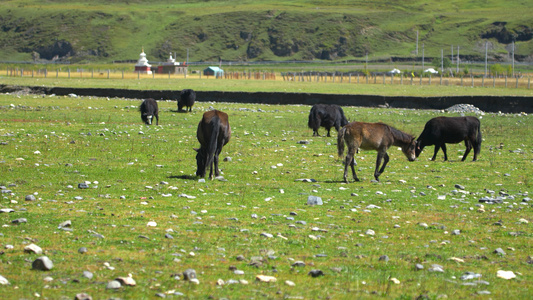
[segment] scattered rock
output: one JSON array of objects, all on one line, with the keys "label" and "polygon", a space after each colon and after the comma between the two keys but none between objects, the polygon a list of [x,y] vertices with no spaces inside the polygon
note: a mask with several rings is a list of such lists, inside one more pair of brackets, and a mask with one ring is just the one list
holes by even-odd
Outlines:
[{"label": "scattered rock", "polygon": [[27,219],[25,218],[20,218],[18,219],[12,220],[12,222],[10,223],[17,224],[27,223]]},{"label": "scattered rock", "polygon": [[115,280],[108,282],[107,287],[106,285],[106,289],[117,289],[121,288],[121,283],[119,281]]},{"label": "scattered rock", "polygon": [[196,273],[197,272],[193,269],[188,269],[183,272],[183,279],[186,280],[196,279],[197,278]]},{"label": "scattered rock", "polygon": [[33,261],[32,265],[32,269],[40,270],[43,271],[47,271],[52,269],[53,267],[53,263],[49,258],[45,256],[42,256]]},{"label": "scattered rock", "polygon": [[135,286],[136,284],[135,280],[130,276],[126,277],[119,277],[114,280],[118,281],[123,286]]},{"label": "scattered rock", "polygon": [[1,275],[0,276],[0,285],[8,285],[10,284],[8,280],[4,277]]},{"label": "scattered rock", "polygon": [[26,195],[25,197],[25,201],[36,201],[36,197],[33,195]]},{"label": "scattered rock", "polygon": [[506,254],[502,248],[498,248],[494,250],[493,253],[498,254],[504,256],[502,255],[506,255]]},{"label": "scattered rock", "polygon": [[78,249],[78,253],[83,254],[88,252],[88,249],[86,247],[82,247]]},{"label": "scattered rock", "polygon": [[389,257],[386,255],[382,255],[384,256],[380,256],[378,260],[381,261],[389,262],[387,261],[389,261]]},{"label": "scattered rock", "polygon": [[75,300],[92,300],[92,297],[89,295],[85,293],[79,293],[78,295],[77,293],[74,299]]},{"label": "scattered rock", "polygon": [[307,274],[315,278],[317,277],[324,276],[324,274],[321,270],[317,269],[314,269],[312,270]]},{"label": "scattered rock", "polygon": [[256,278],[257,281],[264,282],[276,282],[277,280],[277,278],[272,276],[262,275],[257,275]]},{"label": "scattered rock", "polygon": [[323,203],[321,197],[315,196],[308,196],[307,203],[307,205],[323,205]]},{"label": "scattered rock", "polygon": [[27,253],[34,253],[39,255],[42,254],[43,251],[42,250],[40,247],[34,244],[31,244],[24,247],[24,252]]},{"label": "scattered rock", "polygon": [[93,273],[89,271],[83,271],[82,276],[88,279],[92,279],[93,277]]},{"label": "scattered rock", "polygon": [[508,279],[507,280],[511,279],[516,278],[516,275],[511,271],[498,270],[497,273],[497,277],[504,279]]}]

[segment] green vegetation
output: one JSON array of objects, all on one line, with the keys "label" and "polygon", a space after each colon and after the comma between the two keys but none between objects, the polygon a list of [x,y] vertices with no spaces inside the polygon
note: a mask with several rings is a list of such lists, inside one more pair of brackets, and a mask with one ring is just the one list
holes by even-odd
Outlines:
[{"label": "green vegetation", "polygon": [[516,41],[516,58],[523,59],[531,55],[533,48],[531,29],[533,25],[529,14],[523,13],[533,9],[533,4],[523,0],[453,1],[322,1],[277,1],[271,0],[249,1],[172,1],[168,0],[144,1],[62,1],[6,0],[0,8],[0,40],[3,59],[11,61],[29,61],[37,57],[50,60],[55,56],[73,62],[109,62],[119,60],[137,60],[140,49],[144,47],[150,61],[164,61],[171,51],[177,53],[178,61],[185,61],[189,50],[189,61],[214,61],[323,60],[364,60],[367,53],[370,60],[387,60],[391,57],[416,58],[416,34],[419,33],[419,58],[424,44],[426,58],[439,57],[442,48],[449,57],[450,46],[460,46],[461,57],[468,60],[478,60],[484,56],[485,41],[490,43],[489,54],[491,59],[506,60],[510,52],[509,43]]},{"label": "green vegetation", "polygon": [[[388,151],[391,159],[379,183],[371,183],[376,152],[362,150],[356,157],[362,182],[342,184],[342,161],[336,155],[335,138],[313,137],[307,126],[308,106],[277,106],[198,102],[191,114],[176,113],[176,102],[160,101],[161,126],[141,125],[137,100],[86,97],[80,98],[14,94],[0,96],[0,184],[13,193],[1,193],[0,208],[13,208],[14,213],[0,213],[1,228],[0,274],[11,283],[0,287],[3,299],[42,298],[54,299],[73,298],[76,293],[87,293],[95,299],[145,299],[180,293],[191,299],[249,298],[338,299],[374,298],[411,299],[418,297],[459,299],[489,291],[492,299],[524,299],[530,297],[532,221],[531,202],[522,202],[531,192],[533,151],[531,137],[533,118],[527,115],[484,114],[480,116],[484,141],[479,162],[459,161],[465,148],[463,144],[448,145],[449,162],[443,162],[441,153],[435,162],[428,161],[432,154],[432,147],[426,148],[417,161],[409,163],[395,146]],[[227,181],[200,181],[192,176],[195,170],[196,127],[203,112],[212,107],[228,112],[233,132],[231,142],[222,150],[220,166]],[[344,107],[345,113],[350,120],[374,122],[382,121],[415,135],[421,132],[426,121],[442,113],[427,111]],[[31,263],[40,255],[23,252],[23,247],[36,243],[55,264],[51,271],[31,271]],[[105,288],[109,281],[129,275],[136,281],[136,286],[110,290]],[[197,271],[199,285],[184,281],[181,274],[189,267]],[[503,204],[479,204],[479,198],[503,196]],[[308,195],[320,196],[325,203],[321,206],[307,206]],[[497,278],[498,270],[513,271],[517,278],[509,280]],[[255,278],[261,274],[277,277],[276,283],[257,282]],[[482,275],[481,279],[461,280],[466,271]],[[314,269],[322,270],[324,276],[313,278],[307,274]],[[57,227],[68,219],[73,223],[70,229]],[[434,264],[441,265],[444,272],[430,271]],[[78,189],[78,183],[89,182],[89,189]],[[35,195],[37,201],[25,201],[25,195]],[[94,276],[91,280],[81,275],[89,270]],[[81,247],[87,247],[87,254],[77,253]],[[421,264],[425,269],[416,272],[415,264]],[[24,217],[28,223],[11,223]],[[318,182],[302,182],[297,179],[314,179]],[[305,262],[305,266],[292,266],[297,261]],[[506,255],[493,252],[501,247]],[[386,254],[390,260],[379,260]]]}]

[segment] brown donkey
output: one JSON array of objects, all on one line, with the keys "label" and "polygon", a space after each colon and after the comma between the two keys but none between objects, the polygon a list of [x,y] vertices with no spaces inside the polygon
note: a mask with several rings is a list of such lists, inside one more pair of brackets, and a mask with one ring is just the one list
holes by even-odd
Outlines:
[{"label": "brown donkey", "polygon": [[[337,147],[339,156],[342,157],[344,152],[344,142],[348,147],[348,152],[345,159],[344,180],[347,184],[347,177],[348,167],[351,166],[354,180],[359,181],[354,168],[356,164],[354,157],[358,149],[369,150],[377,150],[377,157],[374,175],[375,179],[379,182],[379,177],[383,172],[389,160],[387,149],[393,145],[401,147],[403,152],[410,162],[416,159],[415,153],[416,145],[415,137],[382,123],[374,123],[352,122],[342,128],[338,133]],[[384,159],[384,164],[380,167],[382,159]]]},{"label": "brown donkey", "polygon": [[228,119],[228,115],[226,113],[216,110],[211,110],[203,114],[203,117],[198,126],[197,133],[197,138],[201,145],[200,149],[193,149],[197,151],[196,159],[197,161],[197,167],[196,176],[205,177],[207,168],[210,167],[209,179],[213,179],[213,170],[216,177],[219,176],[218,162],[218,158],[223,146],[229,142],[231,135],[231,130]]}]

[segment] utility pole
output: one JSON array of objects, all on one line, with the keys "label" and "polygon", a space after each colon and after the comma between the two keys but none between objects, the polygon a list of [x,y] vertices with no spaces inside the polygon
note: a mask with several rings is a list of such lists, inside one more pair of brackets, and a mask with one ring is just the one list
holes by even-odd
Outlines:
[{"label": "utility pole", "polygon": [[485,72],[484,77],[487,77],[487,60],[488,48],[488,44],[486,41],[485,46]]},{"label": "utility pole", "polygon": [[451,45],[451,64],[453,65],[454,58],[453,49],[453,45]]},{"label": "utility pole", "polygon": [[417,29],[416,38],[416,54],[418,57],[418,48],[419,36],[419,32]]},{"label": "utility pole", "polygon": [[443,62],[443,49],[441,49],[441,72],[444,73]]},{"label": "utility pole", "polygon": [[424,42],[422,45],[422,73],[424,70]]},{"label": "utility pole", "polygon": [[457,47],[457,54],[456,65],[457,63],[456,69],[456,73],[460,72],[459,71],[459,59],[460,61],[459,53],[459,49],[460,49],[458,45]]}]

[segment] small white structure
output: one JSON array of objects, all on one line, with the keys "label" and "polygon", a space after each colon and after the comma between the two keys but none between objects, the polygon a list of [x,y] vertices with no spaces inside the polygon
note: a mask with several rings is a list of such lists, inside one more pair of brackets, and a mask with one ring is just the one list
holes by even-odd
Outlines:
[{"label": "small white structure", "polygon": [[163,74],[187,74],[187,64],[185,63],[182,64],[178,62],[172,57],[172,53],[170,53],[170,57],[162,65],[157,67],[157,72]]},{"label": "small white structure", "polygon": [[151,66],[146,58],[146,53],[145,55],[144,50],[143,48],[139,59],[135,67],[135,72],[143,74],[152,74],[151,67]]},{"label": "small white structure", "polygon": [[391,75],[401,74],[401,71],[399,69],[395,68],[394,69],[388,72],[387,73]]},{"label": "small white structure", "polygon": [[424,73],[438,74],[438,70],[437,72],[436,70],[432,68],[429,68],[425,70]]}]

